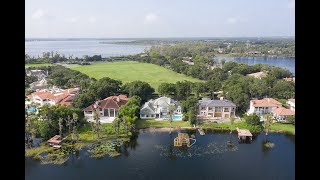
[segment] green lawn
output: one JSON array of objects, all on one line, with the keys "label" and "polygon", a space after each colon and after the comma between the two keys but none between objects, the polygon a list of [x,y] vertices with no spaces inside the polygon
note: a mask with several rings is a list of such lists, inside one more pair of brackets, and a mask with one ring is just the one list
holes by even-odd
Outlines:
[{"label": "green lawn", "polygon": [[[156,128],[165,127],[170,127],[170,125],[169,121],[164,120],[164,121],[149,120],[145,120],[139,119],[136,122],[136,128],[145,128],[152,127]],[[190,123],[187,121],[173,121],[172,123],[172,127],[179,127],[177,126],[184,127],[191,127]]]},{"label": "green lawn", "polygon": [[295,135],[295,126],[291,124],[278,123],[274,123],[273,125],[272,123],[271,130],[273,131],[280,132],[284,132],[289,133]]},{"label": "green lawn", "polygon": [[25,68],[30,67],[35,67],[48,66],[53,66],[53,64],[45,63],[41,64],[25,64]]},{"label": "green lawn", "polygon": [[181,74],[175,72],[160,66],[148,63],[142,63],[131,61],[123,61],[119,62],[101,62],[86,66],[80,66],[68,67],[81,72],[97,79],[105,77],[111,77],[109,78],[120,80],[124,83],[133,81],[138,80],[144,81],[148,83],[157,91],[157,87],[164,82],[170,83],[174,83],[178,81],[188,80],[194,82],[200,82],[200,80]]}]

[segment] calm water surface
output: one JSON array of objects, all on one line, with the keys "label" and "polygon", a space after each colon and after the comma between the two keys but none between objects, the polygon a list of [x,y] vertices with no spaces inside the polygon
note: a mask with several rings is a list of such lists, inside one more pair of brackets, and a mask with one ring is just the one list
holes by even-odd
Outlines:
[{"label": "calm water surface", "polygon": [[64,40],[57,40],[49,41],[25,41],[25,53],[31,56],[42,56],[42,52],[57,52],[66,56],[67,57],[73,55],[73,57],[82,57],[85,55],[93,56],[94,55],[102,55],[102,57],[106,57],[124,55],[137,54],[143,52],[146,47],[149,46],[137,45],[114,44],[111,42],[124,41],[126,40],[76,40],[72,41]]},{"label": "calm water surface", "polygon": [[235,57],[221,56],[217,56],[213,59],[215,59],[219,60],[224,59],[227,61],[235,61],[239,63],[245,63],[251,65],[258,64],[258,63],[271,65],[287,69],[294,74],[295,74],[295,58],[285,57]]},{"label": "calm water surface", "polygon": [[[43,52],[57,52],[66,56],[67,57],[71,56],[76,57],[82,57],[85,55],[91,55],[89,56],[98,55],[102,55],[102,57],[106,57],[124,55],[129,55],[136,54],[144,52],[145,48],[151,47],[146,45],[120,44],[113,44],[113,42],[126,41],[130,40],[104,40],[100,40],[96,39],[90,40],[85,40],[81,39],[79,40],[56,40],[34,41],[25,41],[25,53],[35,57],[42,56]],[[230,57],[216,56],[215,59],[224,59],[227,61],[234,61],[242,63],[246,63],[250,65],[256,64],[258,63],[267,64],[287,69],[293,73],[295,73],[295,58],[281,57]]]},{"label": "calm water surface", "polygon": [[[141,130],[136,139],[122,149],[122,155],[115,158],[105,157],[101,159],[90,158],[85,149],[81,150],[78,156],[74,155],[63,165],[42,165],[37,161],[27,158],[25,162],[25,179],[30,180],[57,180],[72,179],[83,180],[114,179],[154,179],[158,180],[163,179],[167,180],[172,179],[196,180],[207,179],[236,179],[240,180],[245,179],[249,180],[266,179],[272,179],[291,180],[295,179],[295,137],[282,134],[274,133],[268,135],[267,139],[275,144],[274,149],[265,149],[262,144],[266,137],[264,134],[257,135],[250,144],[243,143],[239,143],[236,134],[222,133],[208,133],[204,136],[196,135],[197,142],[190,148],[179,148],[173,147],[173,140],[177,135],[176,131],[170,135],[168,132],[145,132]],[[226,143],[229,140],[235,143],[235,147],[228,147]]]}]

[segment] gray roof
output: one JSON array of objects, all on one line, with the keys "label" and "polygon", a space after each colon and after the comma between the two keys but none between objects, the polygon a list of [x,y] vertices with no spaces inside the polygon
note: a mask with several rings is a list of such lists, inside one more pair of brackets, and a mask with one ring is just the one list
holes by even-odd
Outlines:
[{"label": "gray roof", "polygon": [[205,106],[216,107],[236,107],[236,105],[232,102],[228,100],[224,99],[225,100],[200,100],[198,101],[199,105]]}]

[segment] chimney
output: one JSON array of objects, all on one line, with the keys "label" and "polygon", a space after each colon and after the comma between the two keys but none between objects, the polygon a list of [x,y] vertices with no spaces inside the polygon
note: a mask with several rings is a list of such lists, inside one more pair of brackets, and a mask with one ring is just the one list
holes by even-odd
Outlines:
[{"label": "chimney", "polygon": [[267,98],[268,102],[270,102],[270,100],[271,99]]},{"label": "chimney", "polygon": [[117,102],[120,102],[120,95],[118,95],[117,98]]}]

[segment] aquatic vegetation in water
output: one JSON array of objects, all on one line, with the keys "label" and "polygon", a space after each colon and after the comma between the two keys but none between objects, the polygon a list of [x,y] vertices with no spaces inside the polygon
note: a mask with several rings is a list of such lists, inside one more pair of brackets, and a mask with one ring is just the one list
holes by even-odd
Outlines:
[{"label": "aquatic vegetation in water", "polygon": [[38,148],[26,149],[26,151],[25,155],[28,156],[32,157],[35,159],[40,160],[41,164],[61,164],[65,163],[68,159],[68,156],[71,154],[75,154],[79,149],[73,144],[75,143],[63,143],[62,147],[58,149],[59,148],[54,148],[47,145],[48,144],[43,144],[39,147]]},{"label": "aquatic vegetation in water", "polygon": [[100,158],[106,155],[109,155],[111,157],[119,156],[122,155],[118,152],[117,148],[121,146],[123,143],[124,142],[119,140],[117,141],[109,141],[93,144],[88,151],[91,155],[93,157]]},{"label": "aquatic vegetation in water", "polygon": [[211,159],[223,158],[223,154],[227,152],[231,152],[239,150],[238,149],[238,148],[235,144],[231,145],[226,143],[221,143],[211,142],[213,143],[209,143],[206,145],[195,145],[189,148],[185,147],[170,147],[174,145],[155,145],[155,150],[159,151],[161,157],[162,156],[170,159],[181,158],[186,158],[197,157],[204,158],[208,159],[208,157]]},{"label": "aquatic vegetation in water", "polygon": [[272,148],[276,145],[274,143],[268,142],[266,143],[264,143],[264,147],[267,148]]}]

